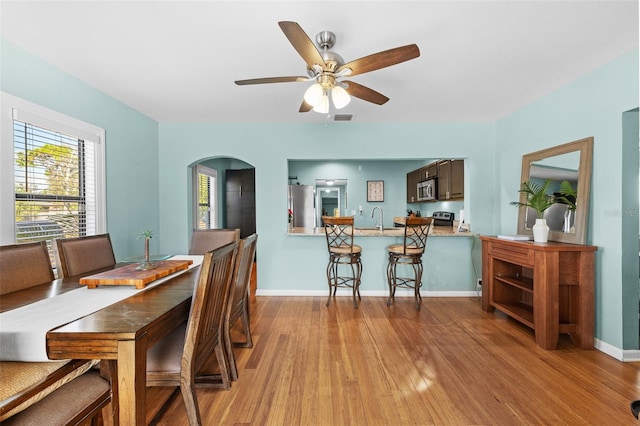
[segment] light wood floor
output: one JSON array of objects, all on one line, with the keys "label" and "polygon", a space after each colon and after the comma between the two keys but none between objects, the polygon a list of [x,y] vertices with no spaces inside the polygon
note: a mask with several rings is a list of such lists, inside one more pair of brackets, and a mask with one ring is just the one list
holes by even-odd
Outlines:
[{"label": "light wood floor", "polygon": [[[546,351],[536,347],[531,331],[499,313],[487,314],[481,311],[479,298],[424,298],[421,312],[415,312],[412,298],[397,298],[394,307],[387,308],[385,298],[363,297],[359,310],[353,309],[350,297],[337,297],[327,309],[324,297],[257,297],[252,305],[254,349],[236,349],[240,377],[230,390],[198,389],[198,397],[205,425],[529,425],[637,425],[629,407],[630,400],[640,398],[639,364],[620,362],[598,351],[576,350],[565,335],[558,351]],[[177,397],[159,424],[178,425],[187,424],[182,398]],[[149,419],[164,401],[170,390],[149,389]]]}]

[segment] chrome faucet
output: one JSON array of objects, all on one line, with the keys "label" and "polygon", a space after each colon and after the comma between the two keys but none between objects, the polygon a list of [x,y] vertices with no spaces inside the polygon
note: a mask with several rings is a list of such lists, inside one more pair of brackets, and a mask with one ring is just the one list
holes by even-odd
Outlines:
[{"label": "chrome faucet", "polygon": [[382,233],[383,229],[383,212],[381,208],[382,207],[376,206],[372,209],[371,218],[375,217],[374,216],[375,210],[378,209],[380,213],[380,221],[379,225],[374,226],[379,229]]}]

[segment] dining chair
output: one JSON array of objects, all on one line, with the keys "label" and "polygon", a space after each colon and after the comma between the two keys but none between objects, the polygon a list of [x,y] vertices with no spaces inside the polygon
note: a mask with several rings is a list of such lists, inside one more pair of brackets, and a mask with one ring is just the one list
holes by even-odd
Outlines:
[{"label": "dining chair", "polygon": [[[72,360],[59,368],[54,363],[2,362],[0,367],[3,379],[3,391],[14,384],[23,389],[23,383],[33,377],[38,377],[37,383],[21,390],[0,403],[0,421],[3,426],[77,425],[84,424],[102,424],[102,409],[111,401],[111,390],[109,382],[101,376],[97,369],[91,369],[92,363],[85,360]],[[40,379],[41,373],[48,368],[47,364],[54,364],[51,372]]]},{"label": "dining chair", "polygon": [[[338,217],[322,216],[329,255],[329,260],[327,268],[327,279],[330,290],[326,305],[329,306],[332,295],[335,296],[338,287],[348,287],[352,288],[354,308],[358,307],[357,299],[360,299],[359,287],[361,282],[362,265],[361,262],[361,247],[354,244],[354,217]],[[350,266],[350,274],[340,271],[346,266]]]},{"label": "dining chair", "polygon": [[[84,420],[94,418],[99,422],[101,418],[101,410],[110,400],[110,384],[100,376],[97,370],[90,370],[98,361],[80,360],[67,360],[58,362],[32,362],[0,361],[0,421],[4,425],[62,425],[79,423]],[[0,246],[0,295],[29,288],[50,282],[55,279],[45,242],[28,243]],[[58,408],[65,407],[64,411]]]},{"label": "dining chair", "polygon": [[[195,391],[196,381],[198,386],[230,388],[230,378],[226,351],[224,343],[224,335],[225,317],[228,313],[228,302],[238,243],[232,242],[220,248],[205,253],[194,292],[189,318],[184,325],[176,327],[171,333],[147,350],[147,386],[178,386],[184,401],[190,425],[201,425],[202,421]],[[213,356],[214,354],[220,371],[219,376],[202,374],[202,369]],[[162,415],[162,409],[156,418]]]},{"label": "dining chair", "polygon": [[[389,295],[386,306],[390,306],[394,300],[396,288],[410,288],[414,290],[414,294],[416,310],[420,311],[421,300],[420,289],[422,285],[422,275],[423,271],[422,258],[425,248],[428,235],[433,219],[432,217],[406,217],[403,240],[403,244],[394,244],[387,247],[388,254],[387,277],[389,289]],[[413,276],[409,277],[399,277],[397,271],[399,264],[411,268]]]},{"label": "dining chair", "polygon": [[240,237],[240,229],[196,229],[192,232],[189,251],[189,255],[202,255],[207,252],[223,246],[231,242],[237,242]]},{"label": "dining chair", "polygon": [[51,267],[49,255],[46,243],[43,241],[38,242],[0,246],[0,289],[0,295],[46,283],[54,280],[55,276]]},{"label": "dining chair", "polygon": [[[250,326],[250,311],[249,288],[256,251],[257,239],[257,235],[255,233],[240,240],[238,244],[238,251],[235,262],[230,294],[229,313],[227,316],[227,324],[224,329],[225,333],[225,345],[227,349],[230,367],[229,368],[232,380],[238,380],[238,372],[233,351],[233,347],[251,348],[253,345]],[[245,342],[233,342],[231,338],[231,329],[237,320],[241,320],[243,331],[245,338]]]},{"label": "dining chair", "polygon": [[78,275],[112,266],[116,264],[115,257],[109,233],[96,235],[71,238],[55,239],[55,245],[56,263],[58,270],[59,278]]}]

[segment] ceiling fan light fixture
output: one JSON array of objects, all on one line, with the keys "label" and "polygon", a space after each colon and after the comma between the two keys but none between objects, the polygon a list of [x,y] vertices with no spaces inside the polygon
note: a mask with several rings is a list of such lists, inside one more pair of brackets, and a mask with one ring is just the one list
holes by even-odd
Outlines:
[{"label": "ceiling fan light fixture", "polygon": [[347,91],[343,87],[339,86],[334,86],[331,93],[333,103],[336,109],[340,109],[344,107],[350,103],[351,98]]},{"label": "ceiling fan light fixture", "polygon": [[319,83],[315,83],[306,90],[304,95],[304,99],[309,105],[316,106],[321,102],[324,92],[322,87]]},{"label": "ceiling fan light fixture", "polygon": [[327,94],[325,92],[321,98],[320,102],[316,105],[313,107],[313,111],[324,114],[327,114],[329,111],[329,98]]}]

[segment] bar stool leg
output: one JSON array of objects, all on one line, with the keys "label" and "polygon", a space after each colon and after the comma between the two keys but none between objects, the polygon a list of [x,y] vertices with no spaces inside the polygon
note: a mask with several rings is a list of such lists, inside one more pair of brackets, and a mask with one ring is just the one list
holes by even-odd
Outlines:
[{"label": "bar stool leg", "polygon": [[358,285],[357,276],[357,264],[352,261],[351,261],[350,265],[352,273],[353,280],[352,283],[352,295],[354,307],[356,310],[358,307],[358,302],[357,304],[356,294],[358,290],[357,283]]},{"label": "bar stool leg", "polygon": [[387,302],[387,306],[390,306],[393,302],[395,293],[396,277],[396,266],[395,257],[390,253],[387,268],[387,277],[389,289],[389,294]]},{"label": "bar stool leg", "polygon": [[325,306],[329,306],[332,295],[332,289],[333,291],[335,296],[335,290],[336,286],[334,282],[334,278],[336,274],[334,270],[335,265],[333,259],[331,255],[327,268],[327,279],[329,287],[329,293],[328,298]]},{"label": "bar stool leg", "polygon": [[362,269],[362,265],[361,260],[359,255],[358,254],[357,263],[357,295],[359,300],[361,300],[361,298],[359,288],[361,283]]},{"label": "bar stool leg", "polygon": [[418,259],[418,263],[414,263],[412,264],[414,271],[415,282],[414,283],[414,295],[416,306],[416,311],[420,311],[421,304],[422,300],[420,292],[422,272],[422,264],[420,259]]},{"label": "bar stool leg", "polygon": [[358,307],[358,300],[362,300],[361,299],[359,288],[361,282],[361,278],[362,266],[359,254],[354,257],[350,259],[350,263],[351,267],[353,280],[352,283],[353,288],[352,289],[353,300],[355,309],[359,308]]}]

